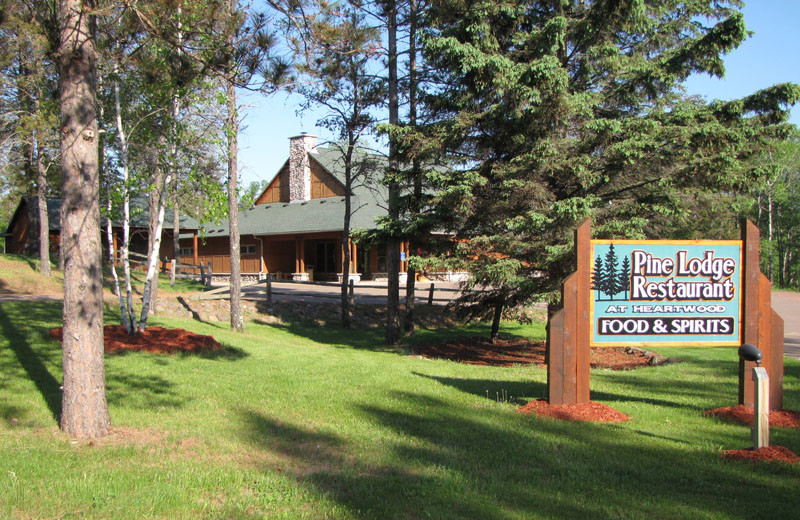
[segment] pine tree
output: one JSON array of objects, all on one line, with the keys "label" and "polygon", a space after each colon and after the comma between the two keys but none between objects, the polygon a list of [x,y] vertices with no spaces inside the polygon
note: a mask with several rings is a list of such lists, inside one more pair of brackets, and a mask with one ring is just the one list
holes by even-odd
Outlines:
[{"label": "pine tree", "polygon": [[328,146],[336,152],[336,160],[344,174],[345,202],[342,237],[343,264],[340,299],[341,303],[341,323],[344,328],[350,327],[352,310],[348,293],[351,261],[351,216],[359,207],[353,208],[353,189],[359,186],[365,187],[375,183],[374,173],[380,167],[364,150],[364,141],[376,122],[371,111],[381,104],[386,93],[383,81],[370,70],[376,63],[380,49],[380,33],[377,27],[367,24],[359,2],[342,2],[333,9],[324,9],[302,37],[305,44],[297,53],[305,57],[301,69],[312,82],[297,89],[308,100],[305,108],[314,105],[324,110],[324,116],[316,123],[331,131],[338,138]]},{"label": "pine tree", "polygon": [[103,309],[99,206],[98,152],[95,85],[97,53],[90,22],[94,3],[89,0],[61,0],[58,13],[60,36],[58,68],[61,117],[60,127],[63,177],[63,194],[61,220],[64,267],[63,385],[61,427],[63,431],[80,438],[103,437],[111,428],[105,390],[103,335]]},{"label": "pine tree", "polygon": [[8,153],[8,169],[3,169],[9,186],[5,189],[0,185],[0,192],[5,193],[7,189],[15,195],[20,192],[37,196],[37,224],[38,251],[40,260],[39,271],[46,276],[50,275],[49,215],[47,209],[47,197],[59,189],[49,181],[59,169],[54,167],[58,157],[58,107],[54,101],[57,97],[55,66],[53,58],[58,36],[54,10],[47,5],[15,0],[4,2],[0,8],[0,67],[0,142],[10,147],[3,152]]},{"label": "pine tree", "polygon": [[[438,198],[441,223],[466,242],[462,248],[478,281],[505,285],[506,301],[525,303],[538,295],[554,293],[574,265],[570,240],[575,224],[590,216],[597,237],[646,238],[656,229],[669,229],[676,215],[690,211],[685,193],[742,192],[755,177],[745,160],[761,151],[766,137],[786,134],[787,107],[800,99],[800,86],[782,83],[736,101],[707,103],[684,94],[680,84],[692,73],[724,74],[721,55],[737,47],[748,34],[737,1],[688,3],[669,1],[536,1],[514,2],[443,0],[433,3],[426,26],[425,59],[437,75],[439,90],[427,103],[436,121],[427,126],[427,135],[447,151],[456,167],[442,184],[446,188]],[[481,299],[488,310],[495,304],[493,294]]]}]

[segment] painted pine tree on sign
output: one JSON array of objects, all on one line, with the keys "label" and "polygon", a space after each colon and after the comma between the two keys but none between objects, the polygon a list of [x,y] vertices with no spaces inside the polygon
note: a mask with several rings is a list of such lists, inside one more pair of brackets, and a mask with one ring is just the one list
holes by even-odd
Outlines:
[{"label": "painted pine tree on sign", "polygon": [[601,255],[596,257],[593,271],[591,277],[592,289],[598,292],[596,299],[598,301],[604,299],[599,295],[604,294],[611,300],[619,293],[624,292],[626,300],[629,287],[630,269],[630,259],[625,255],[620,262],[614,250],[613,244],[609,244],[609,249],[605,256],[605,260]]}]

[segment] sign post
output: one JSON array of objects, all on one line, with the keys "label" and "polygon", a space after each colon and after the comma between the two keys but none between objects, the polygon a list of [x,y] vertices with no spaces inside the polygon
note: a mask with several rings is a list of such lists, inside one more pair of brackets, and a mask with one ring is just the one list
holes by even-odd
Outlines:
[{"label": "sign post", "polygon": [[754,423],[752,429],[752,439],[754,451],[769,446],[769,377],[764,367],[754,367],[752,370],[752,378],[755,383],[755,392]]}]

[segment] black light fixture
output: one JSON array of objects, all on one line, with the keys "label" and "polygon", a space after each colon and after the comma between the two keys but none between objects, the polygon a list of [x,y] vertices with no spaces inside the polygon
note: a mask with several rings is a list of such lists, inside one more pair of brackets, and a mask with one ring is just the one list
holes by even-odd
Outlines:
[{"label": "black light fixture", "polygon": [[756,362],[759,367],[762,360],[762,352],[755,345],[744,343],[738,350],[738,354],[740,358],[746,361]]}]

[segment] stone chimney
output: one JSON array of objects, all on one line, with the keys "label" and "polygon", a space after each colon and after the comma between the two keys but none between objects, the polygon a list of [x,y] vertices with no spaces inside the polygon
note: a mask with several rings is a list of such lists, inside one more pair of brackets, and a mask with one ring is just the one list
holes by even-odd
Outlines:
[{"label": "stone chimney", "polygon": [[317,137],[306,133],[301,134],[290,138],[289,175],[289,202],[297,202],[310,200],[311,196],[311,175],[310,162],[308,154],[317,152]]}]

